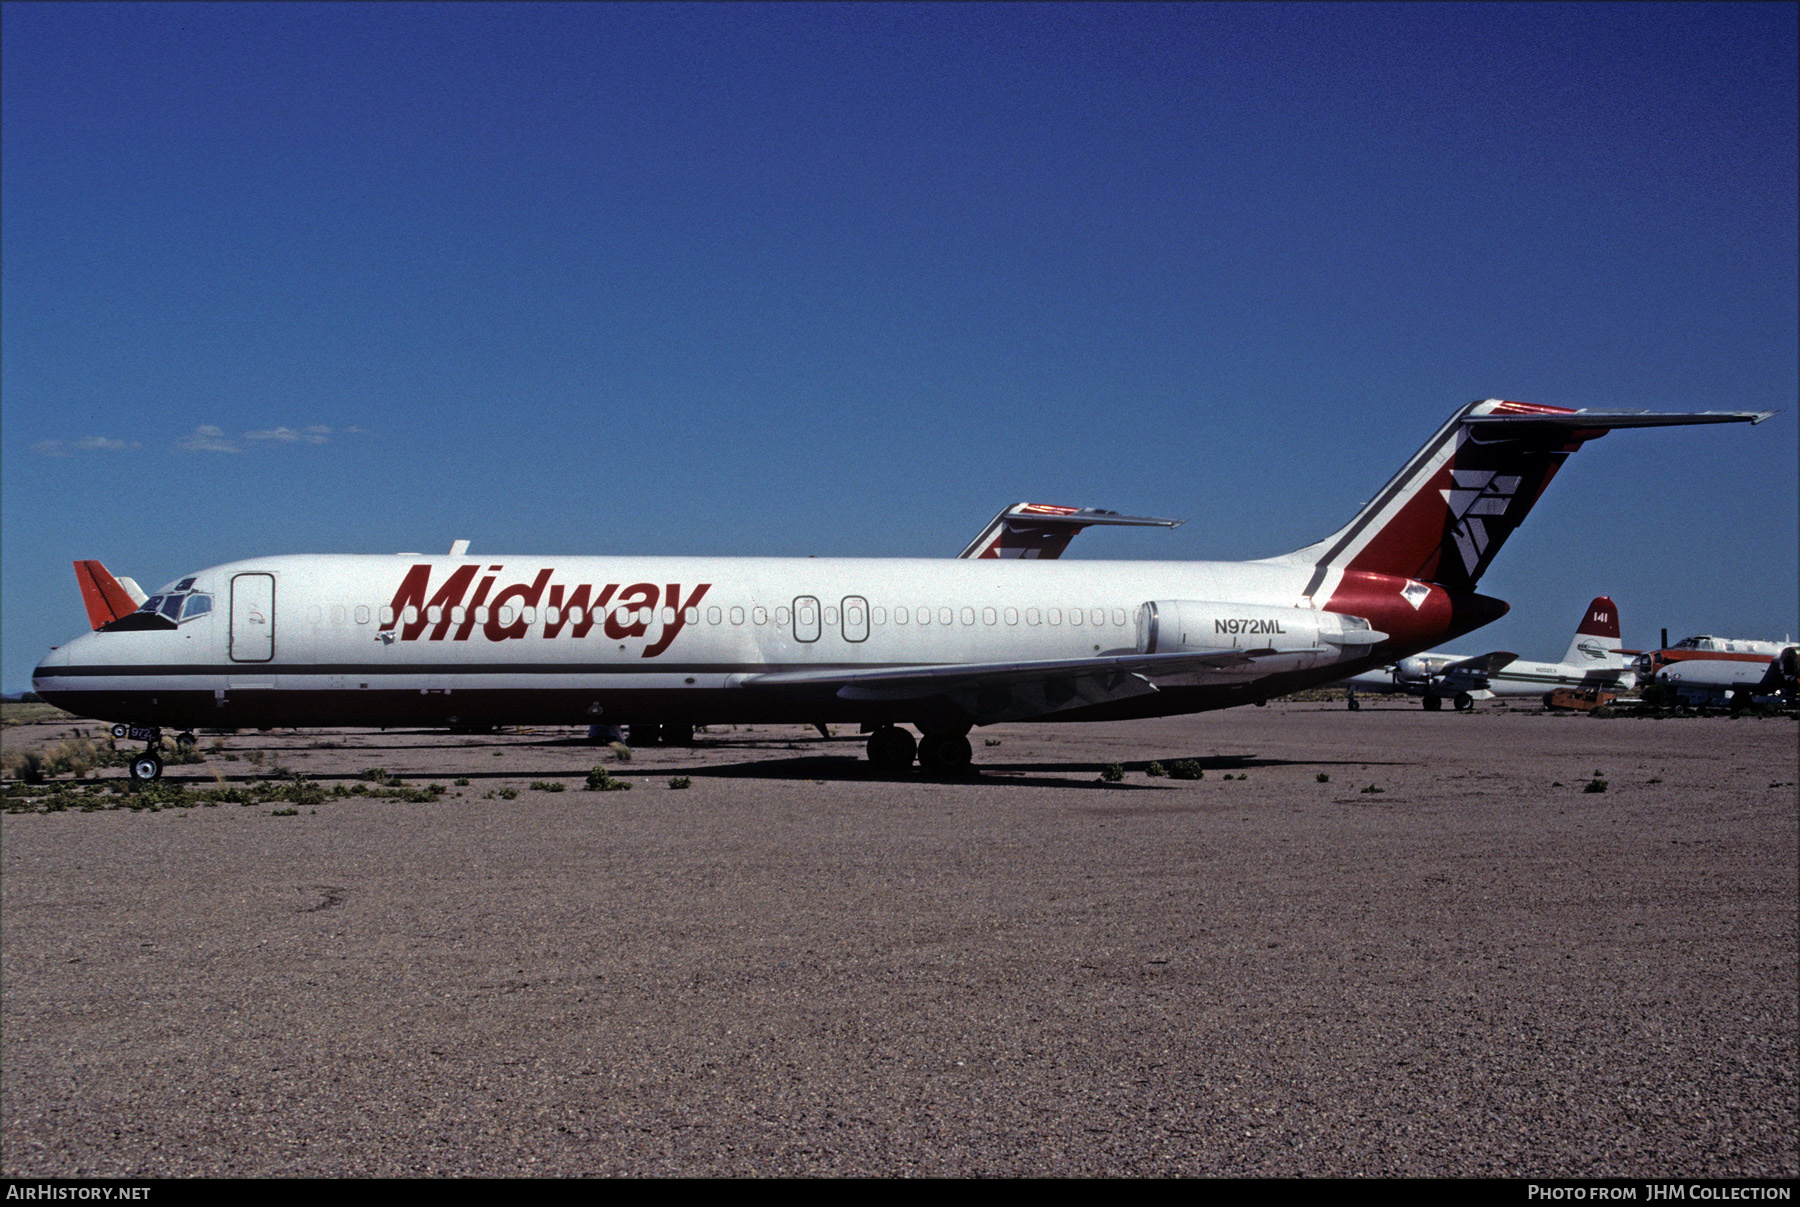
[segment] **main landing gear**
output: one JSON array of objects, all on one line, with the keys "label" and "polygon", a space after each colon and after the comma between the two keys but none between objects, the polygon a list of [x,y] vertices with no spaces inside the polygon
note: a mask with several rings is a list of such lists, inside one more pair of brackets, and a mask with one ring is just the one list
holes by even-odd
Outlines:
[{"label": "main landing gear", "polygon": [[891,770],[902,770],[910,767],[916,756],[922,769],[934,774],[957,774],[968,770],[972,760],[972,748],[965,734],[952,731],[928,731],[916,742],[906,730],[891,725],[878,727],[870,736],[867,748],[870,761],[876,767]]},{"label": "main landing gear", "polygon": [[[146,744],[144,752],[132,760],[129,766],[129,777],[134,787],[156,781],[161,777],[164,767],[159,751],[162,739],[161,727],[116,724],[111,727],[112,736],[116,739],[143,740]],[[184,751],[193,749],[197,737],[190,731],[184,731],[174,740]]]}]

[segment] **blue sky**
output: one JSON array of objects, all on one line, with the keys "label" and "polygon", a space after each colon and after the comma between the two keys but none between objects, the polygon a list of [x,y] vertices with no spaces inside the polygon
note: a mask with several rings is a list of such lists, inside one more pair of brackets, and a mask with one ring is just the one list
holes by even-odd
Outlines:
[{"label": "blue sky", "polygon": [[22,690],[44,650],[86,627],[69,562],[94,556],[149,588],[204,565],[278,552],[439,551],[466,537],[478,552],[952,556],[1000,506],[1025,498],[1187,518],[1175,532],[1089,532],[1072,557],[1244,558],[1285,552],[1334,530],[1457,405],[1489,395],[1572,406],[1781,410],[1762,426],[1616,433],[1578,453],[1482,583],[1515,610],[1469,642],[1555,656],[1594,593],[1618,599],[1629,645],[1701,630],[1757,637],[1800,631],[1796,410],[1796,8],[1791,5],[73,5],[9,3],[1,9],[0,616],[5,690]]}]

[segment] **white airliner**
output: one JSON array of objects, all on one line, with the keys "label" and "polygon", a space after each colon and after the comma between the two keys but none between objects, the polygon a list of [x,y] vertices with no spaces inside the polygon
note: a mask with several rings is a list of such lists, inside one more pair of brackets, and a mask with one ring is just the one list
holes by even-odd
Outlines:
[{"label": "white airliner", "polygon": [[1622,651],[1618,610],[1612,599],[1602,596],[1591,601],[1561,662],[1552,664],[1522,662],[1512,652],[1498,651],[1473,656],[1436,652],[1412,655],[1378,671],[1368,671],[1346,680],[1354,701],[1354,692],[1399,692],[1422,697],[1425,709],[1437,710],[1444,699],[1451,699],[1458,710],[1470,709],[1476,701],[1502,696],[1540,696],[1557,688],[1627,690],[1636,684]]},{"label": "white airliner", "polygon": [[1596,412],[1486,399],[1459,409],[1342,530],[1293,553],[1251,562],[1035,562],[1011,558],[905,559],[470,556],[460,540],[449,555],[299,555],[234,562],[187,575],[136,602],[94,562],[79,568],[94,628],[50,653],[33,674],[42,698],[148,744],[132,776],[158,777],[161,728],[363,725],[859,723],[870,728],[869,755],[880,766],[956,770],[968,764],[970,727],[1011,720],[1090,721],[1189,713],[1262,700],[1387,664],[1493,621],[1508,608],[1473,587],[1571,451],[1614,428],[1761,421],[1768,413]]},{"label": "white airliner", "polygon": [[1674,646],[1643,653],[1636,662],[1638,674],[1659,684],[1680,703],[1703,705],[1731,700],[1746,704],[1757,697],[1780,694],[1792,698],[1800,675],[1800,647],[1789,641],[1776,642],[1700,635],[1683,639]]}]

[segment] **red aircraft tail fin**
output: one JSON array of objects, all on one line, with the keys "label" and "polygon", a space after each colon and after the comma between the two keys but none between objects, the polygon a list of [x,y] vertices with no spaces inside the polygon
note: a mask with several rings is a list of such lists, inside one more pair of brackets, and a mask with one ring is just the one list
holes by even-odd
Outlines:
[{"label": "red aircraft tail fin", "polygon": [[1629,411],[1579,410],[1489,399],[1462,407],[1346,527],[1322,541],[1275,560],[1311,562],[1316,568],[1306,593],[1313,594],[1333,570],[1369,572],[1439,584],[1454,593],[1470,593],[1510,533],[1518,527],[1567,457],[1583,444],[1613,429],[1732,422],[1761,422],[1769,413],[1717,412],[1660,414]]},{"label": "red aircraft tail fin", "polygon": [[1608,597],[1600,596],[1591,601],[1587,612],[1577,631],[1579,635],[1616,639],[1621,637],[1617,605]]},{"label": "red aircraft tail fin", "polygon": [[73,564],[92,628],[96,630],[135,611],[138,605],[99,560],[77,560]]}]

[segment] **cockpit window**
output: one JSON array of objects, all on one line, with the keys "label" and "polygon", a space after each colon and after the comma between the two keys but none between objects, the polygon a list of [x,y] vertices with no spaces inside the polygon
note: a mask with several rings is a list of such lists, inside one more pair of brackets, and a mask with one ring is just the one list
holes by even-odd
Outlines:
[{"label": "cockpit window", "polygon": [[181,614],[181,607],[184,596],[172,595],[167,597],[160,611],[163,615],[172,620],[178,620]]},{"label": "cockpit window", "polygon": [[187,591],[193,586],[195,580],[192,576],[181,580],[177,583],[173,589],[174,592],[179,593]]},{"label": "cockpit window", "polygon": [[140,607],[138,610],[144,612],[154,613],[159,611],[166,597],[158,595],[149,597]]},{"label": "cockpit window", "polygon": [[210,613],[212,609],[212,596],[204,594],[197,593],[188,596],[182,615],[183,620]]}]

